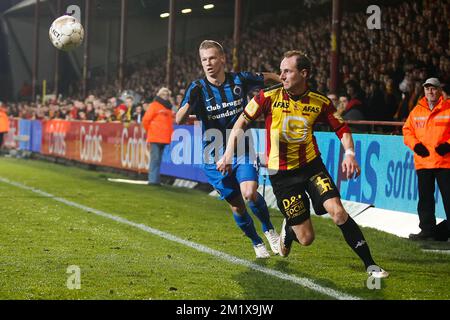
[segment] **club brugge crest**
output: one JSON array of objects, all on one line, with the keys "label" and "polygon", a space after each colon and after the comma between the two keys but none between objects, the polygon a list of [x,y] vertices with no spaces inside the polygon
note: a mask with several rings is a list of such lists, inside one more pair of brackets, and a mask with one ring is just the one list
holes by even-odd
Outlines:
[{"label": "club brugge crest", "polygon": [[241,86],[235,86],[233,90],[234,95],[239,96],[241,95],[242,91],[242,90]]}]

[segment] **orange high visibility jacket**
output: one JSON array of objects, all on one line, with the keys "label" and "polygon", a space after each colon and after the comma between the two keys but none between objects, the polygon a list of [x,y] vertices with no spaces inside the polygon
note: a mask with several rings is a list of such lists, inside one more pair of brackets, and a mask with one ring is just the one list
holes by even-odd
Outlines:
[{"label": "orange high visibility jacket", "polygon": [[8,115],[7,115],[5,110],[4,109],[0,107],[0,133],[4,132],[8,132],[9,130],[9,122]]},{"label": "orange high visibility jacket", "polygon": [[412,151],[417,143],[421,143],[427,148],[430,153],[429,157],[421,157],[414,153],[414,158],[416,170],[422,169],[443,168],[450,168],[450,152],[441,157],[435,150],[438,145],[446,142],[450,143],[450,100],[443,101],[442,96],[438,101],[437,105],[431,111],[426,98],[424,96],[418,103],[409,115],[403,127],[404,142]]},{"label": "orange high visibility jacket", "polygon": [[147,132],[147,142],[154,143],[170,144],[171,140],[171,136],[173,132],[173,114],[172,110],[166,107],[159,102],[155,100],[149,106],[146,112],[143,117],[142,124],[144,128]]}]

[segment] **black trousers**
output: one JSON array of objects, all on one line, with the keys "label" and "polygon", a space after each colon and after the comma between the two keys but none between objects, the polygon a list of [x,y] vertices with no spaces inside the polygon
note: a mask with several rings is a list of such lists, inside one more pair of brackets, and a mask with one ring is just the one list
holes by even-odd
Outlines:
[{"label": "black trousers", "polygon": [[[433,232],[436,226],[435,207],[435,200],[434,196],[435,190],[435,182],[436,180],[442,197],[444,209],[446,214],[448,224],[450,223],[450,169],[422,169],[417,170],[418,180],[418,188],[419,194],[418,211],[420,223],[419,226],[424,232]],[[450,224],[448,226],[450,231]]]}]

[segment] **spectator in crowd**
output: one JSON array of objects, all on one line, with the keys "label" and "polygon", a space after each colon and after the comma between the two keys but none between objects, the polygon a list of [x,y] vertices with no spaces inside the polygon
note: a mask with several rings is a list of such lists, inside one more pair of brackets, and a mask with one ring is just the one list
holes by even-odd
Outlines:
[{"label": "spectator in crowd", "polygon": [[354,80],[349,80],[346,84],[347,94],[350,98],[350,99],[343,114],[343,116],[350,120],[365,120],[365,114],[366,112],[364,104],[364,95],[362,90],[358,83]]},{"label": "spectator in crowd", "polygon": [[419,203],[418,201],[419,226],[421,230],[419,234],[410,234],[409,238],[412,240],[430,240],[436,238],[435,198],[434,197],[436,180],[441,192],[444,208],[447,218],[447,230],[450,230],[450,137],[450,104],[442,96],[441,84],[437,78],[428,78],[423,85],[425,97],[421,99],[409,115],[403,128],[404,140],[405,144],[414,152],[414,161],[418,179]]},{"label": "spectator in crowd", "polygon": [[127,115],[128,109],[126,105],[126,104],[123,103],[121,104],[115,108],[114,112],[115,120],[125,123],[125,122],[129,122],[128,119]]},{"label": "spectator in crowd", "polygon": [[137,105],[132,115],[132,120],[139,124],[142,123],[142,120],[145,113],[143,109],[142,105],[138,104],[140,105]]},{"label": "spectator in crowd", "polygon": [[126,115],[126,119],[128,122],[131,121],[132,115],[134,113],[135,105],[135,100],[133,96],[127,96],[125,99],[125,104],[127,108]]},{"label": "spectator in crowd", "polygon": [[106,117],[106,113],[104,109],[100,107],[95,110],[95,113],[96,121],[101,122],[105,122],[107,121]]},{"label": "spectator in crowd", "polygon": [[332,102],[335,107],[337,108],[339,104],[339,100],[338,96],[334,93],[329,93],[327,96]]},{"label": "spectator in crowd", "polygon": [[[362,91],[358,83],[354,80],[349,80],[346,84],[347,94],[350,98],[342,115],[344,120],[366,120],[365,112],[367,112],[363,103],[364,99]],[[368,125],[354,124],[349,124],[350,127],[353,132],[366,132],[368,129]]]},{"label": "spectator in crowd", "polygon": [[89,120],[87,118],[87,115],[85,111],[80,111],[78,114],[78,120],[83,121]]},{"label": "spectator in crowd", "polygon": [[8,112],[6,105],[2,102],[0,100],[0,150],[3,145],[4,136],[9,130],[9,121],[7,112]]},{"label": "spectator in crowd", "polygon": [[94,105],[92,101],[90,101],[86,103],[85,119],[91,121],[96,121],[97,117],[94,107]]},{"label": "spectator in crowd", "polygon": [[442,88],[442,92],[443,100],[448,102],[447,100],[450,98],[450,83],[445,83],[447,84],[444,84]]},{"label": "spectator in crowd", "polygon": [[399,103],[399,99],[396,92],[394,88],[394,84],[393,80],[389,78],[385,83],[384,94],[384,101],[381,101],[378,115],[373,117],[374,120],[388,121],[392,121],[395,113],[397,109]]},{"label": "spectator in crowd", "polygon": [[78,119],[79,107],[79,101],[75,101],[72,106],[70,110],[69,116],[69,120],[76,120]]},{"label": "spectator in crowd", "polygon": [[145,98],[142,105],[143,107],[144,114],[147,111],[149,106],[153,100],[153,98]]},{"label": "spectator in crowd", "polygon": [[122,104],[122,100],[119,99],[114,96],[112,96],[108,101],[111,108],[115,109],[117,107],[121,104]]},{"label": "spectator in crowd", "polygon": [[[376,82],[387,102],[383,104],[384,111],[371,114],[373,108],[368,105],[370,101],[362,101],[369,113],[365,115],[365,119],[378,120],[391,120],[396,119],[404,121],[422,93],[421,84],[429,77],[439,77],[444,84],[450,82],[450,57],[448,19],[446,13],[450,11],[450,3],[446,1],[424,0],[413,0],[388,5],[382,8],[383,16],[383,28],[376,32],[366,27],[367,15],[359,10],[345,10],[342,21],[342,37],[341,56],[342,66],[340,78],[343,83],[355,80],[361,88],[363,95],[369,97],[371,93],[371,84]],[[327,68],[330,50],[329,41],[331,29],[330,16],[319,11],[318,7],[306,9],[311,13],[300,20],[294,18],[297,12],[292,9],[292,16],[283,18],[271,17],[269,29],[263,17],[256,18],[241,35],[241,48],[239,54],[242,69],[277,72],[279,65],[274,57],[281,56],[288,42],[294,41],[313,57],[314,73],[311,80],[325,93],[329,90],[330,74]],[[159,79],[165,78],[165,56],[152,54],[148,60],[129,61],[125,66],[125,89],[153,97],[159,85]],[[179,95],[178,100],[185,94],[181,91],[188,85],[190,79],[201,77],[202,71],[198,64],[195,50],[187,50],[174,55],[174,76],[177,80],[173,89],[174,96]],[[105,84],[104,77],[92,75],[91,87],[95,92],[95,97],[108,98],[117,96],[118,79]],[[80,99],[78,90],[83,86],[75,83],[70,97]],[[111,98],[108,106],[114,109],[123,103],[116,98]],[[225,46],[232,46],[232,38],[228,37],[223,40]],[[265,43],[270,36],[271,42],[261,49],[260,43]],[[20,110],[27,116],[36,110]],[[227,54],[227,61],[232,61],[230,53]],[[444,13],[435,16],[434,12]],[[134,110],[128,109],[132,115]],[[78,118],[72,115],[72,119]]]},{"label": "spectator in crowd", "polygon": [[163,152],[165,148],[171,141],[171,137],[173,130],[174,115],[172,111],[172,106],[170,102],[171,91],[163,86],[157,93],[154,101],[149,106],[142,121],[142,125],[147,132],[147,142],[150,143],[150,162],[148,176],[148,184],[159,186],[160,184],[160,169]]},{"label": "spectator in crowd", "polygon": [[118,120],[116,118],[113,111],[109,109],[108,108],[105,112],[105,116],[104,120],[107,122],[114,122]]},{"label": "spectator in crowd", "polygon": [[347,108],[348,103],[348,99],[346,95],[341,95],[339,98],[339,102],[336,108],[339,115],[342,116],[342,115]]},{"label": "spectator in crowd", "polygon": [[183,98],[183,94],[177,94],[176,97],[175,101],[175,105],[178,106],[181,104]]},{"label": "spectator in crowd", "polygon": [[409,99],[410,99],[409,94],[407,91],[405,91],[401,93],[401,100],[399,104],[396,112],[394,115],[394,120],[403,121],[405,121],[408,116],[410,111],[408,103]]},{"label": "spectator in crowd", "polygon": [[373,81],[369,86],[369,90],[367,98],[367,110],[366,112],[368,120],[382,120],[378,117],[381,112],[384,112],[385,106],[383,91],[381,90],[380,85],[378,81]]}]

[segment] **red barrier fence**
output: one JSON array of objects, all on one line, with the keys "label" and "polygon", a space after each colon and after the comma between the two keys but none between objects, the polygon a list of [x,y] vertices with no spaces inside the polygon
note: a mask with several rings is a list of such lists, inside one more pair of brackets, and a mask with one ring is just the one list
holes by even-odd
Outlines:
[{"label": "red barrier fence", "polygon": [[[84,121],[42,120],[42,138],[40,148],[40,152],[45,155],[59,157],[91,164],[141,172],[147,172],[150,159],[149,146],[146,142],[146,133],[140,124],[107,123]],[[5,137],[5,147],[17,150],[20,141],[25,141],[28,137],[19,135],[19,119],[11,119],[9,132]],[[350,125],[393,126],[401,126],[404,122],[347,121]]]},{"label": "red barrier fence", "polygon": [[76,121],[54,120],[42,121],[42,145],[41,152],[42,154],[55,156],[97,165],[126,169],[141,172],[147,171],[149,163],[149,150],[146,140],[146,132],[140,125],[136,124],[125,125],[121,123],[103,123]]},{"label": "red barrier fence", "polygon": [[7,148],[12,149],[16,149],[18,148],[18,144],[19,124],[19,119],[15,118],[17,119],[10,119],[9,122],[9,129],[8,133],[4,136],[4,146]]}]

